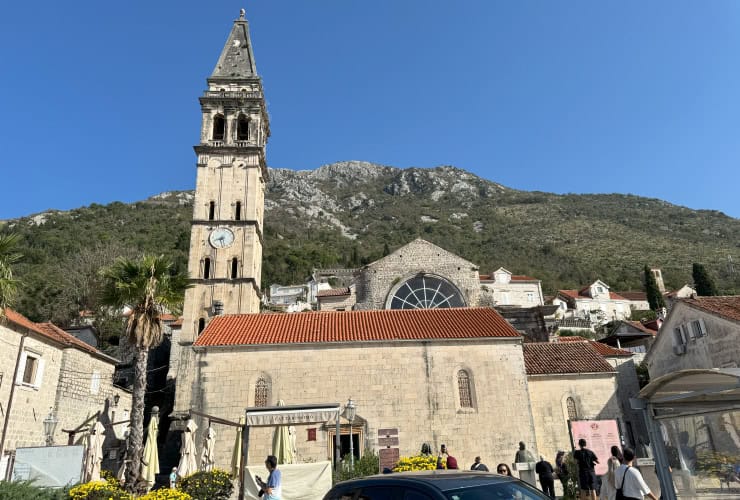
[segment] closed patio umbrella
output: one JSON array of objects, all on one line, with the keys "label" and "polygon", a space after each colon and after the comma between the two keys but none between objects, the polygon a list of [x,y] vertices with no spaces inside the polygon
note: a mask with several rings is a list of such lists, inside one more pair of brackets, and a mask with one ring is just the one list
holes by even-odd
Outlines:
[{"label": "closed patio umbrella", "polygon": [[85,460],[85,481],[100,481],[100,476],[101,464],[103,457],[103,443],[105,438],[104,433],[104,427],[100,421],[96,421],[87,438],[87,446]]},{"label": "closed patio umbrella", "polygon": [[[272,445],[273,454],[277,459],[278,464],[292,464],[294,461],[294,457],[292,441],[289,432],[288,426],[277,426],[273,436],[273,447]],[[281,400],[278,401],[278,406],[283,406],[286,404]]]},{"label": "closed patio umbrella", "polygon": [[238,478],[240,474],[239,468],[240,468],[241,457],[242,447],[242,430],[245,423],[245,419],[243,415],[239,420],[240,425],[237,429],[235,442],[234,447],[232,454],[231,469],[231,474],[232,478]]},{"label": "closed patio umbrella", "polygon": [[158,436],[158,415],[154,412],[150,420],[147,432],[147,438],[144,449],[142,459],[142,467],[141,474],[142,478],[146,480],[150,488],[154,486],[156,474],[159,472],[160,467],[159,463],[157,442]]},{"label": "closed patio umbrella", "polygon": [[214,448],[216,433],[210,426],[206,431],[201,458],[200,470],[203,471],[210,472],[213,468],[215,459],[214,456]]},{"label": "closed patio umbrella", "polygon": [[192,419],[189,419],[186,425],[186,428],[182,435],[182,440],[180,452],[180,460],[177,469],[177,475],[182,478],[197,472],[197,456],[194,435],[198,427]]}]

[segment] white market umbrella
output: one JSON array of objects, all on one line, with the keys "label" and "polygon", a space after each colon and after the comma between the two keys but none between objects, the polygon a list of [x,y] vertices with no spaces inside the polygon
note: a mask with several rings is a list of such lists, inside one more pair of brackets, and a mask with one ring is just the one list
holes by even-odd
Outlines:
[{"label": "white market umbrella", "polygon": [[[272,448],[273,454],[277,459],[278,464],[292,464],[294,461],[293,445],[292,444],[288,426],[277,426],[273,436],[273,444]],[[280,400],[278,402],[278,406],[285,406],[284,401]]]},{"label": "white market umbrella", "polygon": [[160,466],[159,462],[157,445],[158,431],[158,419],[155,414],[150,420],[147,432],[147,438],[143,452],[142,461],[141,477],[146,480],[150,487],[154,486],[156,473],[159,473]]},{"label": "white market umbrella", "polygon": [[84,478],[86,482],[93,481],[100,481],[101,464],[103,457],[103,443],[105,438],[104,433],[104,427],[100,421],[96,421],[87,438],[87,446],[85,460],[85,473]]},{"label": "white market umbrella", "polygon": [[182,440],[180,452],[180,460],[177,469],[177,475],[182,478],[197,472],[197,456],[194,435],[198,427],[192,419],[189,419],[186,425],[186,428],[182,435]]},{"label": "white market umbrella", "polygon": [[215,460],[214,447],[216,434],[212,427],[210,427],[206,430],[201,458],[200,469],[202,471],[210,472],[213,468]]},{"label": "white market umbrella", "polygon": [[240,468],[241,457],[242,447],[242,430],[245,423],[245,418],[243,415],[239,420],[239,426],[237,429],[235,442],[234,447],[232,454],[231,469],[231,478],[239,478],[240,474],[239,468]]}]

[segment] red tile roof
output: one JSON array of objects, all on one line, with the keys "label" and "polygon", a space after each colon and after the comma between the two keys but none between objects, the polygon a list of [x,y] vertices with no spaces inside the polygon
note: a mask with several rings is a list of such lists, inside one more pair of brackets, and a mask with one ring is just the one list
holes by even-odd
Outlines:
[{"label": "red tile roof", "polygon": [[512,275],[511,278],[512,281],[539,281],[537,278],[531,277],[524,275]]},{"label": "red tile roof", "polygon": [[350,287],[344,287],[342,288],[337,288],[325,290],[322,290],[317,293],[317,297],[328,297],[339,296],[350,295]]},{"label": "red tile roof", "polygon": [[715,296],[711,297],[701,297],[680,299],[680,301],[692,306],[728,319],[735,321],[740,321],[740,296]]},{"label": "red tile roof", "polygon": [[116,361],[114,359],[75,337],[49,322],[43,323],[35,323],[16,311],[6,308],[5,311],[5,318],[10,322],[34,332],[42,336],[66,347],[74,347],[97,356],[103,356],[108,360]]},{"label": "red tile roof", "polygon": [[626,291],[624,292],[619,292],[619,296],[620,295],[628,300],[633,301],[647,301],[647,296],[645,292],[641,291]]},{"label": "red tile roof", "polygon": [[160,314],[160,320],[165,321],[175,321],[178,319],[177,316],[167,313],[163,313],[165,314]]},{"label": "red tile roof", "polygon": [[552,343],[523,343],[523,348],[526,371],[528,375],[567,374],[582,373],[613,373],[615,370],[589,342],[556,342]]},{"label": "red tile roof", "polygon": [[564,342],[568,343],[573,342],[584,342],[589,344],[600,354],[605,357],[623,356],[630,357],[634,354],[628,351],[612,347],[605,344],[578,336],[564,336],[562,337],[558,337],[556,342]]},{"label": "red tile roof", "polygon": [[313,343],[446,339],[501,338],[515,338],[521,336],[509,323],[494,310],[489,308],[444,308],[438,309],[348,311],[344,312],[329,311],[309,312],[290,314],[254,314],[218,316],[211,321],[195,343],[197,346]]},{"label": "red tile roof", "polygon": [[[657,330],[652,329],[647,326],[647,324],[644,324],[639,321],[628,321],[629,324],[635,328],[643,332],[651,335],[654,336],[657,334]],[[654,321],[653,321],[649,323],[654,323]]]},{"label": "red tile roof", "polygon": [[[588,293],[589,286],[581,290],[558,290],[558,293],[563,295],[569,298],[575,299],[588,298],[592,298]],[[609,292],[611,300],[628,300],[615,292]]]}]

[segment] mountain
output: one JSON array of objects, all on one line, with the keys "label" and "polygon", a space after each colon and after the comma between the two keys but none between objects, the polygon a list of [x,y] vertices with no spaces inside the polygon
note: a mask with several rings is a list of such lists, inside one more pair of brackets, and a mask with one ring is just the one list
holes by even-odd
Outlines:
[{"label": "mountain", "polygon": [[[359,266],[382,256],[385,246],[391,250],[420,236],[480,265],[481,274],[488,273],[502,266],[515,273],[540,277],[546,294],[561,288],[575,288],[600,278],[617,291],[641,288],[640,273],[644,264],[662,268],[667,287],[678,287],[691,282],[691,263],[703,262],[714,276],[720,289],[728,294],[740,289],[740,278],[727,258],[738,258],[740,243],[740,221],[716,211],[693,210],[656,199],[621,194],[583,195],[519,191],[476,176],[453,166],[402,169],[354,161],[336,163],[305,171],[272,168],[267,186],[265,210],[263,289],[273,283],[290,284],[304,281],[313,267]],[[2,230],[21,233],[25,258],[16,271],[25,284],[17,308],[35,320],[53,320],[66,325],[80,308],[92,307],[97,269],[118,255],[149,252],[168,253],[182,270],[186,267],[193,192],[167,192],[133,204],[92,205],[69,211],[50,211],[6,222]]]}]

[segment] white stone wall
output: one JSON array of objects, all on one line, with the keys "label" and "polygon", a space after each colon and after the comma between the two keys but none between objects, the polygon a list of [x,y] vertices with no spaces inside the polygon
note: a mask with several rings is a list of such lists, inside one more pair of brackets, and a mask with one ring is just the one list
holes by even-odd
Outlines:
[{"label": "white stone wall", "polygon": [[333,296],[319,297],[318,300],[319,310],[326,311],[344,310],[348,311],[352,309],[356,302],[356,294],[351,293],[343,296]]},{"label": "white stone wall", "polygon": [[[646,358],[651,380],[667,373],[685,369],[736,367],[740,364],[740,324],[719,317],[689,306],[682,302],[677,302],[663,325]],[[694,339],[688,339],[685,355],[678,355],[673,352],[673,346],[675,342],[674,329],[681,325],[699,319],[703,319],[707,332],[706,336]]]},{"label": "white stone wall", "polygon": [[[199,349],[194,367],[200,384],[194,407],[206,413],[237,422],[246,407],[254,405],[254,385],[260,375],[271,382],[270,405],[281,399],[288,405],[316,403],[345,403],[350,396],[358,405],[357,416],[367,422],[362,436],[366,444],[376,449],[378,428],[399,428],[400,455],[417,454],[425,441],[437,447],[445,442],[461,465],[472,463],[475,456],[480,454],[488,463],[509,462],[521,439],[536,452],[534,426],[529,406],[529,394],[520,339],[499,339],[484,341],[367,343],[363,344],[266,346]],[[302,460],[324,460],[330,456],[329,430],[318,424],[297,426],[297,448]],[[261,464],[271,448],[272,430],[255,428],[250,435],[249,463]],[[216,446],[218,466],[225,467],[229,465],[234,443],[234,430],[220,425]],[[460,408],[457,373],[460,369],[468,370],[472,378],[474,409]],[[317,427],[317,441],[307,442],[307,428]]]},{"label": "white stone wall", "polygon": [[482,281],[481,286],[491,291],[496,305],[509,305],[521,307],[534,307],[545,304],[542,294],[540,284],[533,282],[523,282],[511,281],[507,283],[499,283],[491,281]]},{"label": "white stone wall", "polygon": [[529,376],[529,388],[532,411],[536,429],[538,452],[553,463],[558,450],[571,451],[566,401],[568,397],[572,397],[576,403],[579,419],[621,419],[622,417],[616,395],[616,373],[588,374]]}]

